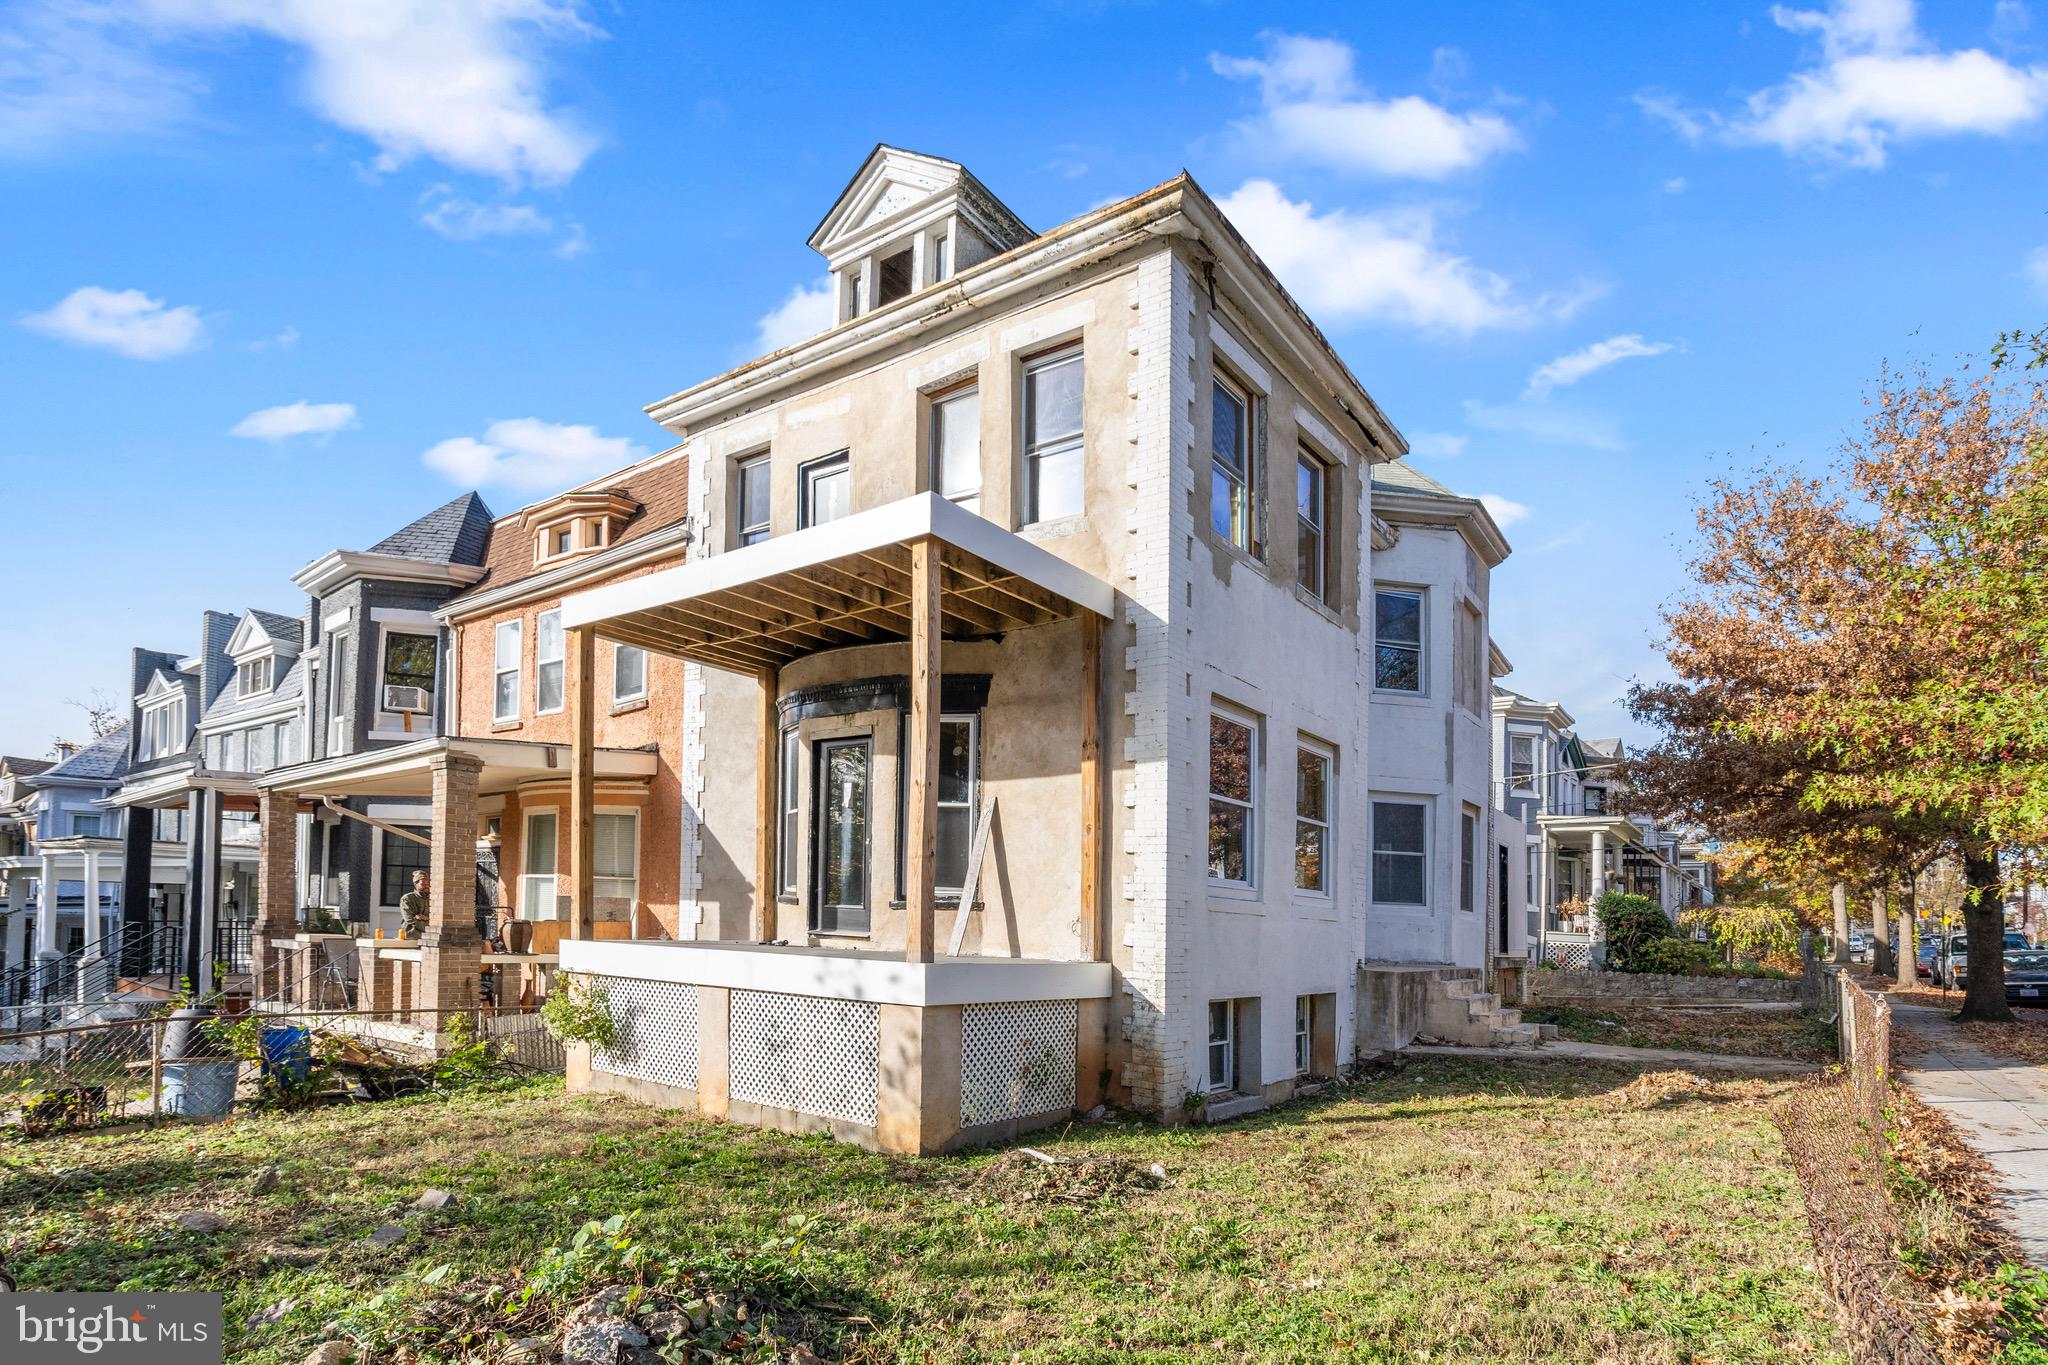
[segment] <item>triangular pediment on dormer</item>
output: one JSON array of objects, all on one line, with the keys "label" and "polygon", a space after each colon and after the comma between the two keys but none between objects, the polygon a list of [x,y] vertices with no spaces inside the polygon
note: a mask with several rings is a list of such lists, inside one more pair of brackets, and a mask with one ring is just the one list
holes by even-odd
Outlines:
[{"label": "triangular pediment on dormer", "polygon": [[140,699],[145,706],[173,695],[184,695],[184,688],[182,683],[165,670],[159,669],[153,673]]},{"label": "triangular pediment on dormer", "polygon": [[240,618],[226,646],[227,656],[237,662],[267,654],[288,657],[295,657],[300,651],[303,627],[297,619],[251,608]]}]

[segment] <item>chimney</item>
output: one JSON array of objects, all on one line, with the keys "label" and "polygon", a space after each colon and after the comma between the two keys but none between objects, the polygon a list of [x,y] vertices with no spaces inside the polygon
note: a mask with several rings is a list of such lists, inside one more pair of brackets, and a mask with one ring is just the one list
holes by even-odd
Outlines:
[{"label": "chimney", "polygon": [[203,712],[221,693],[234,677],[234,665],[225,651],[239,618],[229,613],[207,610],[202,613],[202,639],[200,652],[200,708]]}]

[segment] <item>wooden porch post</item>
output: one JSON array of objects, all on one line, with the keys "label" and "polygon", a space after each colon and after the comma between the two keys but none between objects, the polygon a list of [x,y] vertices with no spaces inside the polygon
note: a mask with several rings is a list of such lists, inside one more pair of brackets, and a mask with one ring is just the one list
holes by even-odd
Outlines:
[{"label": "wooden porch post", "polygon": [[757,808],[755,893],[753,899],[752,938],[757,943],[770,941],[777,937],[776,870],[777,801],[779,761],[779,719],[778,712],[779,670],[773,666],[760,669],[758,676],[761,691],[760,728],[757,761]]},{"label": "wooden porch post", "polygon": [[571,758],[569,820],[570,913],[568,931],[570,939],[588,939],[594,936],[594,682],[595,634],[585,627],[567,630],[567,644],[571,724]]},{"label": "wooden porch post", "polygon": [[905,740],[909,757],[906,844],[907,962],[931,962],[935,955],[935,880],[940,701],[941,695],[940,544],[929,536],[911,544],[911,613],[909,714]]},{"label": "wooden porch post", "polygon": [[1082,805],[1079,946],[1084,960],[1094,961],[1102,959],[1101,888],[1104,831],[1103,827],[1100,698],[1100,669],[1103,619],[1091,611],[1082,612],[1082,733],[1080,751],[1080,784]]}]

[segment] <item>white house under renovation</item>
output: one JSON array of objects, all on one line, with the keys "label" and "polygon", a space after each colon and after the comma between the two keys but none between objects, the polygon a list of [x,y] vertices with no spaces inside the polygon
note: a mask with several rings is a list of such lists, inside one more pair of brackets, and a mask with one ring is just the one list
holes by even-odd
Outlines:
[{"label": "white house under renovation", "polygon": [[[1484,508],[1408,471],[1403,437],[1207,194],[1186,175],[1038,234],[958,164],[883,146],[867,159],[810,239],[836,282],[837,323],[823,333],[650,405],[688,459],[694,543],[640,576],[566,597],[562,609],[572,730],[570,920],[561,965],[605,980],[620,1033],[571,1072],[578,1083],[897,1150],[933,1152],[1113,1099],[1165,1118],[1243,1113],[1333,1070],[1388,1024],[1387,983],[1487,969],[1525,952],[1523,832],[1490,809],[1491,678],[1506,667],[1488,640],[1488,577],[1508,548]],[[595,638],[686,659],[681,941],[590,939]],[[1479,1018],[1492,999],[1465,985],[1457,1006]]]}]

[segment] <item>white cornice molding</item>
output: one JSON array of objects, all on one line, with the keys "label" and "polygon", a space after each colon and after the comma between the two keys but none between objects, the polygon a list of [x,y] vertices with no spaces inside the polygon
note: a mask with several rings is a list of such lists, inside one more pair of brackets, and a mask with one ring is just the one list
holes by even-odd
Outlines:
[{"label": "white cornice molding", "polygon": [[336,550],[310,563],[293,576],[293,583],[311,595],[322,596],[357,578],[458,587],[476,583],[486,572],[482,566],[459,565],[385,554]]},{"label": "white cornice molding", "polygon": [[691,524],[686,521],[635,537],[625,543],[518,579],[496,588],[489,587],[451,600],[433,611],[434,620],[445,626],[456,625],[536,597],[559,595],[588,580],[637,566],[649,560],[663,558],[693,542]]},{"label": "white cornice molding", "polygon": [[1489,567],[1496,567],[1509,556],[1511,547],[1482,503],[1475,499],[1411,493],[1374,488],[1371,503],[1374,514],[1395,526],[1407,525],[1445,527],[1458,530],[1473,549],[1487,559]]}]

